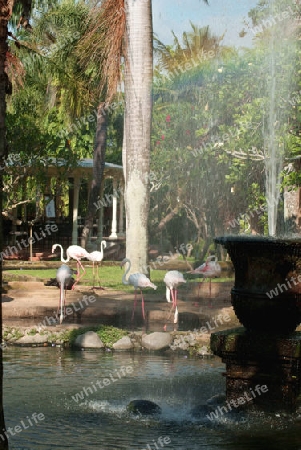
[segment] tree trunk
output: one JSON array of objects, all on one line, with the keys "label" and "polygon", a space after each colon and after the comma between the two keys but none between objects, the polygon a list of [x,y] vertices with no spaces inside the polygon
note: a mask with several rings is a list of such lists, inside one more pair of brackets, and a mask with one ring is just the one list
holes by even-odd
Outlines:
[{"label": "tree trunk", "polygon": [[150,143],[152,108],[151,92],[152,88],[152,68],[153,64],[152,47],[152,19],[151,0],[125,0],[126,29],[125,44],[125,134],[126,167],[124,167],[125,189],[126,223],[126,256],[130,259],[132,266],[131,272],[140,272],[147,273],[148,249],[149,186],[150,156]]},{"label": "tree trunk", "polygon": [[85,248],[89,234],[93,229],[93,222],[97,209],[98,198],[102,182],[105,163],[106,144],[107,134],[107,122],[105,108],[104,110],[105,103],[101,103],[98,108],[96,133],[94,146],[93,161],[93,176],[91,184],[91,187],[88,204],[88,209],[84,226],[81,238],[81,246]]},{"label": "tree trunk", "polygon": [[[8,92],[9,84],[8,78],[5,69],[6,54],[8,49],[7,40],[7,35],[8,31],[7,24],[12,11],[13,2],[5,1],[0,0],[0,166],[3,167],[5,157],[7,153],[6,132],[5,120],[6,116],[6,93]],[[3,381],[2,338],[2,295],[0,292],[0,298],[1,302],[0,309],[0,385],[0,435],[0,449],[8,449],[8,441],[6,435],[4,434],[5,426],[3,407]],[[3,199],[3,171],[1,171],[0,176],[0,248],[2,251],[3,245],[3,223],[2,219]],[[2,286],[2,259],[0,262],[0,286]]]}]

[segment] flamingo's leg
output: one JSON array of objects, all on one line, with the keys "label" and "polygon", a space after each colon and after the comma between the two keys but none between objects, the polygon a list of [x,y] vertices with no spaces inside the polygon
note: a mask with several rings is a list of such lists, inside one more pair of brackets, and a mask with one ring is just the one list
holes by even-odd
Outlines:
[{"label": "flamingo's leg", "polygon": [[136,309],[137,299],[137,292],[135,288],[135,295],[133,308],[131,321],[132,320],[133,322],[135,310]]},{"label": "flamingo's leg", "polygon": [[62,323],[64,316],[64,312],[63,314],[65,300],[64,297],[64,283],[61,283],[60,290],[60,316],[59,320],[61,324]]},{"label": "flamingo's leg", "polygon": [[202,281],[203,283],[205,279],[203,276],[202,279],[198,284],[198,300],[200,297],[200,288]]},{"label": "flamingo's leg", "polygon": [[172,308],[176,307],[175,306],[175,299],[174,290],[172,287],[170,290],[172,298]]},{"label": "flamingo's leg", "polygon": [[175,309],[174,320],[174,324],[177,324],[178,322],[178,310],[177,305]]},{"label": "flamingo's leg", "polygon": [[174,308],[178,307],[177,306],[177,293],[178,291],[176,287],[174,294]]},{"label": "flamingo's leg", "polygon": [[[168,322],[171,316],[172,310],[174,309],[173,304],[172,304],[169,314],[167,318],[167,320]],[[167,329],[167,324],[165,324],[163,328],[165,332]]]},{"label": "flamingo's leg", "polygon": [[209,278],[209,297],[210,295],[209,303],[209,307],[212,307],[212,303],[211,290],[211,278]]},{"label": "flamingo's leg", "polygon": [[65,288],[64,303],[64,317],[66,317],[66,302],[67,288]]},{"label": "flamingo's leg", "polygon": [[95,261],[93,261],[93,289],[95,286]]},{"label": "flamingo's leg", "polygon": [[100,263],[96,262],[96,277],[99,285],[100,285],[99,270],[99,264]]},{"label": "flamingo's leg", "polygon": [[143,295],[142,290],[140,290],[141,292],[142,310],[143,321],[144,319],[145,321],[145,310],[144,303],[144,299]]},{"label": "flamingo's leg", "polygon": [[[82,265],[80,260],[77,260],[77,269],[78,267],[77,273],[78,271],[77,276],[78,274],[77,279],[73,286],[72,285],[72,290],[74,289],[76,284],[80,281],[83,276],[85,275],[86,271],[83,265]],[[80,268],[81,268],[83,272],[80,276]]]},{"label": "flamingo's leg", "polygon": [[59,315],[61,304],[61,282],[60,285],[60,294],[58,306],[57,313],[57,317],[58,319]]},{"label": "flamingo's leg", "polygon": [[103,290],[105,290],[105,288],[101,286],[100,282],[99,271],[99,262],[96,262],[96,276],[98,283],[98,287]]}]

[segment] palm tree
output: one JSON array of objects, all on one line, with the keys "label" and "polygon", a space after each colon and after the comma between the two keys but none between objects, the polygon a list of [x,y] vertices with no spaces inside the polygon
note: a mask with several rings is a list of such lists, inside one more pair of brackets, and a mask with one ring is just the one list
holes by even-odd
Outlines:
[{"label": "palm tree", "polygon": [[124,58],[125,123],[124,147],[125,151],[124,164],[126,214],[127,218],[127,232],[126,236],[127,246],[126,255],[131,261],[133,271],[141,271],[147,267],[149,188],[150,137],[151,121],[152,59],[152,23],[151,0],[136,1],[132,0],[105,0],[102,5],[98,16],[94,13],[94,21],[92,18],[89,32],[84,39],[85,59],[88,65],[91,61],[96,61],[102,67],[103,77],[100,84],[101,89],[108,103],[115,94],[122,77],[122,58]]},{"label": "palm tree", "polygon": [[195,64],[200,65],[205,63],[211,59],[212,55],[222,57],[225,53],[226,48],[220,45],[223,38],[223,36],[219,37],[211,33],[208,26],[200,27],[190,22],[192,30],[187,32],[183,32],[182,37],[182,43],[173,31],[172,32],[174,39],[173,45],[166,45],[157,38],[155,38],[155,50],[159,60],[159,68],[170,72],[174,71],[173,76],[181,73],[180,66],[185,66],[185,63],[190,63],[192,68]]},{"label": "palm tree", "polygon": [[85,39],[85,47],[86,61],[97,61],[102,68],[103,78],[100,86],[106,96],[106,101],[110,101],[115,92],[121,79],[121,61],[124,57],[125,124],[124,130],[123,159],[125,186],[126,228],[126,240],[127,244],[126,255],[132,262],[132,271],[147,272],[149,193],[150,136],[152,113],[151,101],[152,79],[152,19],[151,0],[104,0],[101,6],[100,17],[93,12],[95,18]]},{"label": "palm tree", "polygon": [[126,23],[125,46],[126,44],[125,61],[125,147],[126,155],[124,159],[125,193],[125,200],[127,216],[126,221],[127,258],[131,260],[132,270],[136,272],[146,271],[147,264],[148,244],[149,187],[150,145],[152,110],[152,72],[153,68],[152,39],[152,13],[150,0],[137,1],[133,0],[125,0]]}]

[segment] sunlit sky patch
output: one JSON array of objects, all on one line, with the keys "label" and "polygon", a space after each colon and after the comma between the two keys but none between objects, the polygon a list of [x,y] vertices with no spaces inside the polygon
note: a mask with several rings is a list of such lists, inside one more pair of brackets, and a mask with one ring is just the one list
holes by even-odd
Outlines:
[{"label": "sunlit sky patch", "polygon": [[[161,41],[166,44],[171,44],[173,41],[172,30],[179,38],[184,31],[191,31],[190,21],[195,24],[201,27],[209,25],[212,32],[219,36],[225,34],[224,40],[224,44],[238,47],[251,45],[253,35],[243,21],[249,21],[248,16],[249,9],[256,7],[257,1],[251,0],[209,0],[209,7],[201,0],[152,0],[153,16],[153,23],[154,31]],[[240,37],[239,34],[244,29],[246,33],[244,37]]]}]

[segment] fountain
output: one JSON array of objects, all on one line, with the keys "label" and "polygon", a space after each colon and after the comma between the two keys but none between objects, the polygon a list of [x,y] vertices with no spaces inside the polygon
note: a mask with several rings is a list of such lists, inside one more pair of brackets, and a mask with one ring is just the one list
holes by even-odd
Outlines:
[{"label": "fountain", "polygon": [[[235,400],[247,393],[253,397],[243,407],[268,411],[296,411],[301,384],[301,333],[293,331],[301,321],[301,302],[300,273],[301,241],[293,241],[270,238],[235,236],[215,238],[216,243],[222,244],[228,251],[235,268],[235,283],[231,293],[232,302],[236,315],[244,327],[214,333],[211,337],[211,348],[214,353],[222,358],[226,365],[226,393],[228,401]],[[255,393],[259,386],[266,386],[266,391],[263,396]]]},{"label": "fountain", "polygon": [[[266,83],[267,101],[263,108],[263,132],[266,184],[266,200],[268,208],[268,223],[269,237],[245,236],[216,237],[215,242],[223,245],[227,250],[235,267],[235,282],[231,295],[234,310],[243,327],[215,333],[211,337],[211,348],[215,355],[220,356],[226,365],[226,394],[228,402],[234,402],[243,397],[245,401],[239,405],[243,408],[266,411],[296,411],[301,391],[301,333],[294,331],[301,321],[301,240],[276,239],[277,207],[280,196],[280,179],[283,157],[283,133],[289,112],[283,105],[283,98],[288,98],[291,85],[291,74],[286,63],[288,56],[292,61],[296,43],[287,29],[282,29],[286,39],[279,39],[279,27],[271,26],[268,35],[268,44],[266,48]],[[272,0],[266,3],[268,9],[268,17],[276,17],[281,9],[280,2]],[[293,20],[291,26],[293,30]]]}]

